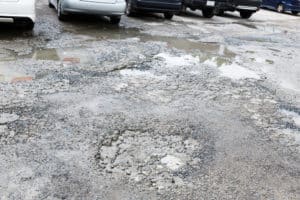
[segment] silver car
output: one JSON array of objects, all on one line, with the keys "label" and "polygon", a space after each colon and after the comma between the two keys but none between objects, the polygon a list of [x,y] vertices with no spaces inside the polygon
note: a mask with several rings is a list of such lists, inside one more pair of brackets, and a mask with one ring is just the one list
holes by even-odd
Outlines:
[{"label": "silver car", "polygon": [[60,20],[64,20],[66,19],[66,15],[73,13],[77,13],[92,14],[98,15],[109,16],[110,18],[111,23],[116,24],[120,23],[121,17],[125,12],[126,8],[126,4],[125,0],[49,0],[49,7],[54,8],[56,8],[59,21]]}]

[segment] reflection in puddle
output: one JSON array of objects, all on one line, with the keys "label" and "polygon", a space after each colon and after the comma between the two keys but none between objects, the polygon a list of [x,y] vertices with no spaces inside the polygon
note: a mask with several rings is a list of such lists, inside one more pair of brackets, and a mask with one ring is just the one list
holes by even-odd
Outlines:
[{"label": "reflection in puddle", "polygon": [[43,50],[38,50],[35,52],[33,57],[37,60],[48,60],[59,61],[60,59],[57,53],[56,49],[41,49]]},{"label": "reflection in puddle", "polygon": [[4,65],[0,64],[0,82],[11,82],[16,83],[14,82],[28,81],[32,80],[32,77],[26,75],[10,67],[8,67]]},{"label": "reflection in puddle", "polygon": [[[135,38],[139,38],[141,42],[155,41],[166,42],[169,47],[178,49],[186,51],[190,53],[195,53],[195,51],[199,51],[203,53],[214,53],[218,54],[220,48],[220,44],[216,43],[208,43],[190,40],[185,38],[170,37],[155,35],[151,35],[144,33],[142,33],[140,29],[135,28],[113,27],[102,27],[102,29],[98,29],[93,26],[89,27],[83,26],[84,27],[78,26],[70,26],[69,28],[65,28],[65,31],[78,35],[82,36],[88,36],[89,40],[101,40],[122,39]],[[233,53],[228,50],[225,47],[224,52],[224,56],[232,57]]]},{"label": "reflection in puddle", "polygon": [[95,59],[91,54],[90,56],[89,52],[82,48],[75,48],[77,49],[70,48],[66,48],[64,49],[42,49],[36,50],[32,56],[33,59],[40,60],[44,60],[61,61],[67,63],[71,63],[75,64],[76,63],[87,64],[91,64],[95,63]]}]

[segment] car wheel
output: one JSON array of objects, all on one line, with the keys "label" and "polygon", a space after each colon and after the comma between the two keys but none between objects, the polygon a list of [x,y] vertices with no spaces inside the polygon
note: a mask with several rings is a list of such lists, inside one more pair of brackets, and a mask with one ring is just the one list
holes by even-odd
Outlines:
[{"label": "car wheel", "polygon": [[62,0],[59,0],[57,6],[57,11],[58,19],[61,21],[65,21],[66,19],[66,15],[62,13],[62,3],[61,5]]},{"label": "car wheel", "polygon": [[214,8],[206,8],[202,9],[202,11],[203,17],[208,18],[212,18],[214,15]]},{"label": "car wheel", "polygon": [[276,8],[279,13],[283,13],[284,12],[284,8],[283,3],[282,5],[281,3],[277,5],[277,8]]},{"label": "car wheel", "polygon": [[134,16],[135,13],[132,7],[132,1],[131,0],[127,0],[126,3],[126,12],[125,10],[126,15],[130,17]]},{"label": "car wheel", "polygon": [[299,12],[297,11],[292,11],[293,16],[294,15],[298,15]]},{"label": "car wheel", "polygon": [[119,24],[121,19],[121,16],[111,16],[110,19],[110,23],[113,24]]},{"label": "car wheel", "polygon": [[174,14],[172,13],[167,12],[169,13],[164,13],[164,17],[169,20],[171,20],[173,18]]},{"label": "car wheel", "polygon": [[244,11],[240,11],[240,17],[244,19],[248,19],[252,16],[253,12],[252,11],[242,10]]}]

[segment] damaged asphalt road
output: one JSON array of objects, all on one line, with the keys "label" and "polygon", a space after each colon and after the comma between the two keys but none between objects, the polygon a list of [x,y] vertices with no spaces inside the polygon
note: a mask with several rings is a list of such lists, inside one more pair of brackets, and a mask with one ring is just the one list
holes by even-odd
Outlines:
[{"label": "damaged asphalt road", "polygon": [[300,133],[300,93],[299,48],[300,31],[299,17],[262,10],[247,21],[231,15],[206,20],[194,11],[185,16],[177,16],[171,21],[165,20],[159,15],[142,16],[138,18],[123,17],[119,28],[111,25],[105,19],[77,16],[64,23],[58,22],[55,12],[47,7],[47,1],[38,1],[38,21],[34,32],[20,32],[12,28],[0,28],[0,86],[1,90],[0,113],[0,199],[186,199],[300,199],[300,159],[299,155]]}]

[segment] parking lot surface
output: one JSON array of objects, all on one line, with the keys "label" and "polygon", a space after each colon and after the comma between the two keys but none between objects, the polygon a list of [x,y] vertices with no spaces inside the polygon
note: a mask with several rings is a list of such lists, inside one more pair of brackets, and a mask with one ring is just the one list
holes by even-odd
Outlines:
[{"label": "parking lot surface", "polygon": [[203,18],[200,12],[190,12],[167,21],[160,15],[142,15],[131,18],[123,16],[119,26],[109,24],[107,19],[98,17],[72,16],[65,22],[59,22],[54,10],[48,8],[47,0],[37,2],[38,20],[33,33],[0,25],[0,86],[1,90],[0,111],[0,199],[195,199],[300,199],[300,66],[300,17],[263,10],[255,14],[248,20],[243,20],[235,13],[228,13],[223,17]]}]

